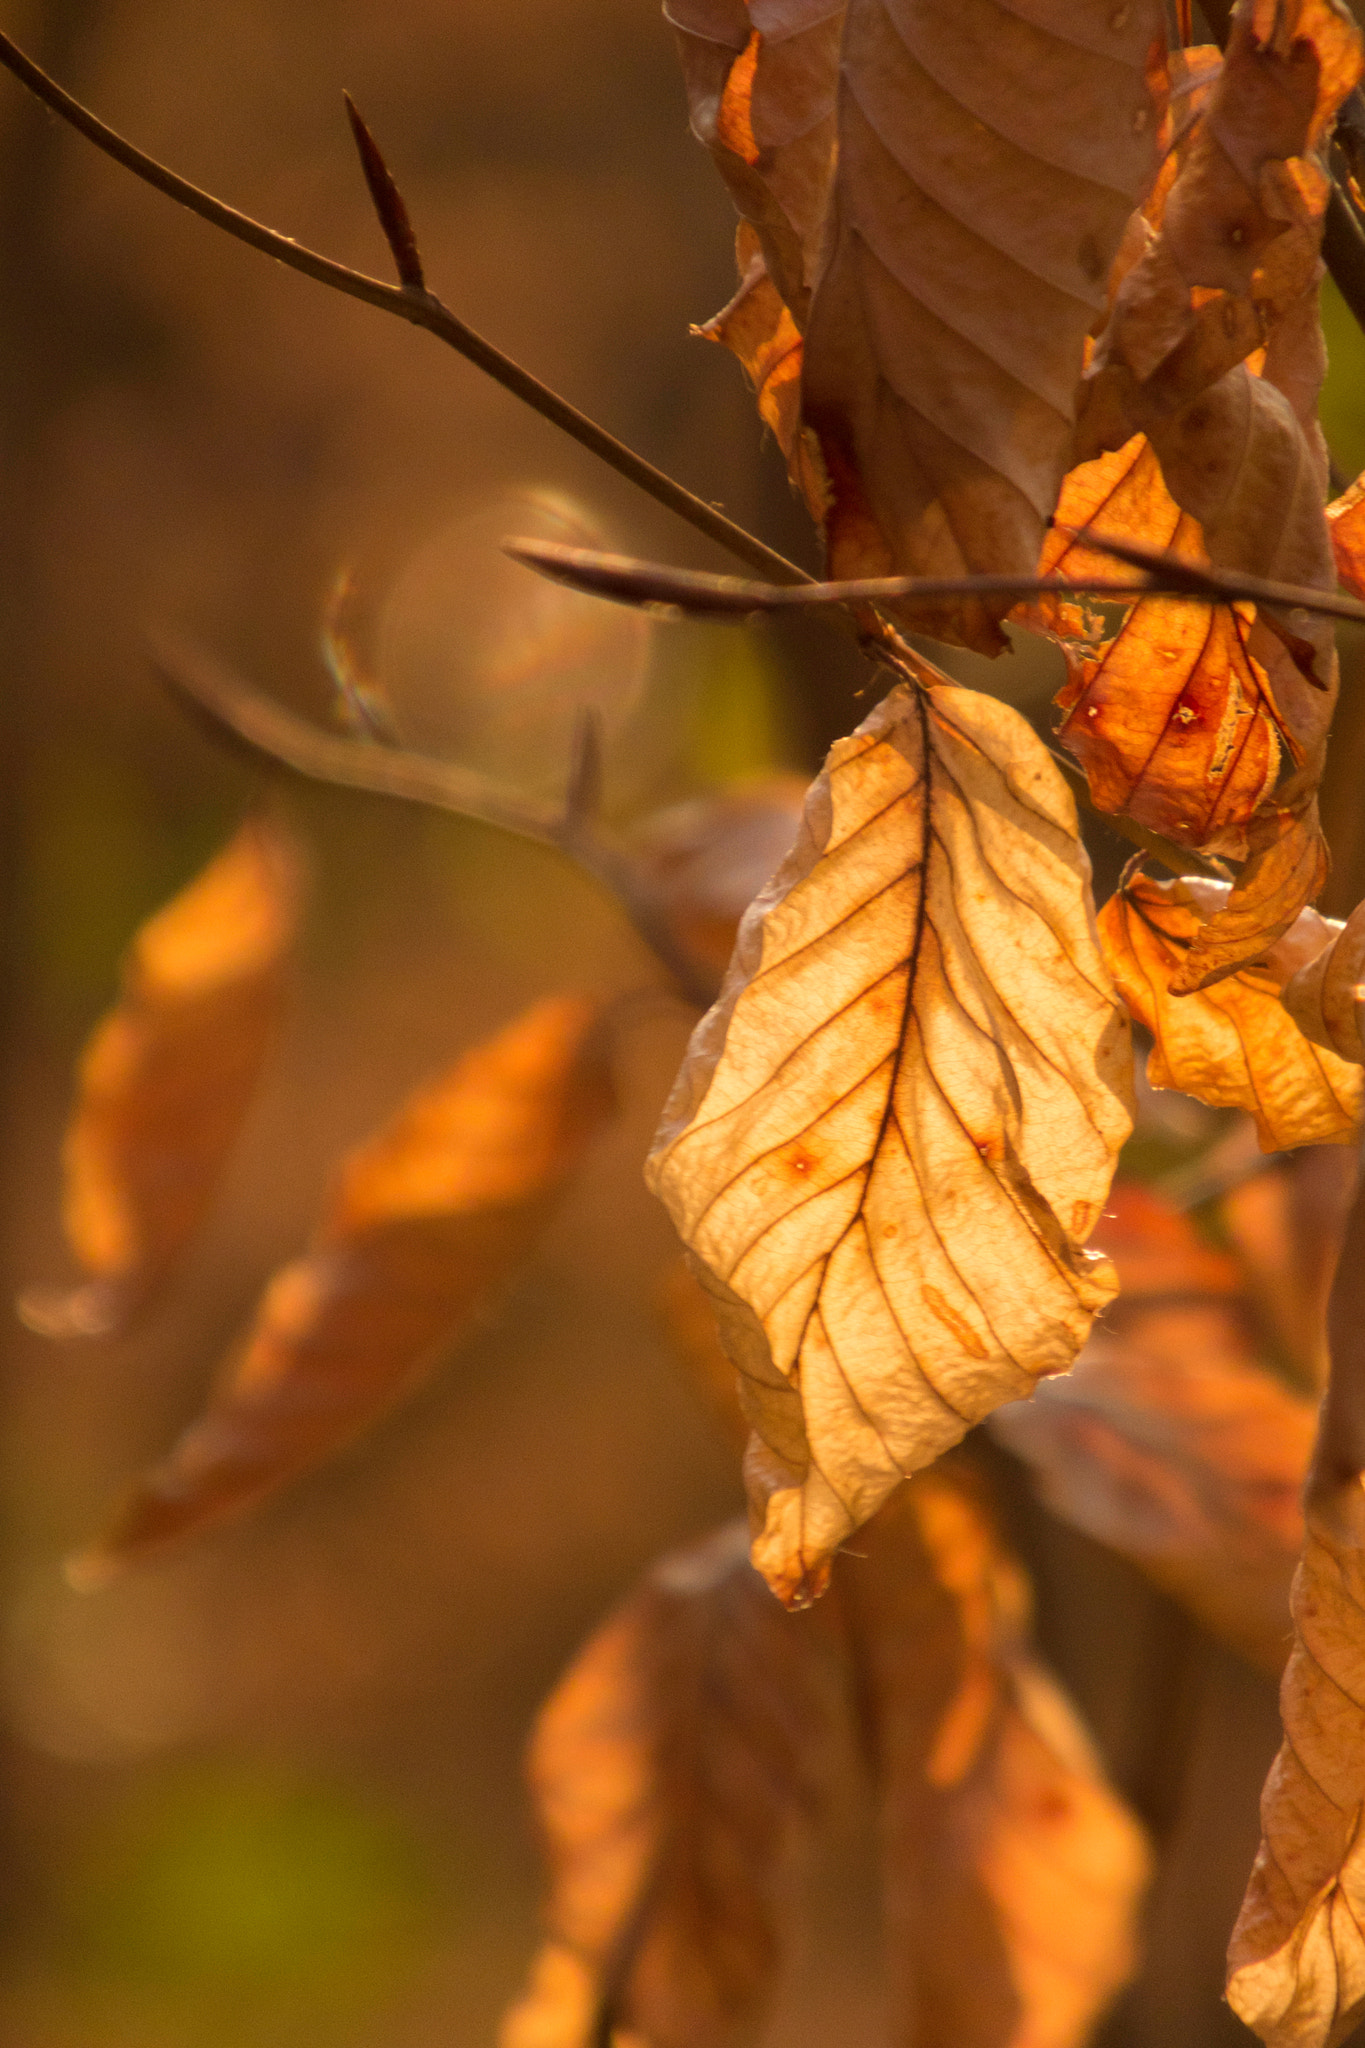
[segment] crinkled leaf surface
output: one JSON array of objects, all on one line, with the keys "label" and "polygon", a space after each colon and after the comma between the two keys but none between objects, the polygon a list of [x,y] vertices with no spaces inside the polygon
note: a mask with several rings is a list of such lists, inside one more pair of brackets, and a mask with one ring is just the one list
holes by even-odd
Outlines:
[{"label": "crinkled leaf surface", "polygon": [[[949,8],[923,0],[850,0],[845,21],[838,114],[839,145],[826,254],[806,328],[804,411],[822,446],[832,497],[826,532],[832,576],[904,572],[946,577],[981,569],[1031,572],[1069,460],[1084,342],[1105,302],[1105,280],[1133,209],[1157,171],[1158,112],[1148,66],[1165,44],[1164,16],[1154,0],[1116,8],[1107,0],[966,0]],[[974,600],[905,614],[918,628],[992,652],[1000,648],[999,607]]]},{"label": "crinkled leaf surface", "polygon": [[1350,2033],[1365,2010],[1365,1517],[1365,1194],[1359,1192],[1348,1225],[1329,1311],[1331,1373],[1306,1500],[1307,1540],[1293,1591],[1294,1645],[1280,1691],[1284,1741],[1266,1783],[1261,1804],[1262,1841],[1229,1951],[1228,1998],[1235,2012],[1273,2048],[1329,2048]]},{"label": "crinkled leaf surface", "polygon": [[252,1328],[203,1417],[192,1424],[166,1460],[140,1481],[98,1548],[73,1568],[88,1583],[258,1499],[335,1451],[406,1393],[532,1244],[552,1202],[613,1107],[597,1005],[574,995],[542,1000],[407,1101],[388,1124],[345,1159],[310,1250],[274,1276],[261,1302]]},{"label": "crinkled leaf surface", "polygon": [[[1176,994],[1188,955],[1204,923],[1224,905],[1229,885],[1201,879],[1156,881],[1138,874],[1100,910],[1099,927],[1108,966],[1131,1013],[1154,1037],[1147,1078],[1157,1088],[1176,1088],[1215,1108],[1239,1107],[1254,1116],[1264,1150],[1352,1141],[1360,1125],[1363,1078],[1359,1068],[1307,1038],[1279,999],[1283,976],[1268,965],[1244,967],[1199,992]],[[1305,911],[1303,919],[1322,925],[1314,913]]]},{"label": "crinkled leaf surface", "polygon": [[935,2048],[1079,2048],[1136,1961],[1138,1915],[1151,1864],[1143,1830],[1105,1781],[1075,1712],[1032,1652],[1028,1637],[1028,1589],[1020,1569],[1003,1547],[976,1488],[948,1466],[912,1479],[861,1534],[857,1551],[836,1561],[836,1598],[847,1627],[868,1748],[882,1809],[885,1905],[896,2038]]},{"label": "crinkled leaf surface", "polygon": [[784,1615],[747,1560],[747,1531],[739,1523],[662,1561],[588,1643],[542,1710],[530,1753],[531,1782],[551,1870],[547,1934],[524,1995],[504,2020],[501,2048],[583,2048],[624,2035],[659,2048],[723,2048],[753,2039],[772,1990],[782,1943],[781,1909],[792,1852],[823,1791],[837,1691],[827,1643],[813,1616]]},{"label": "crinkled leaf surface", "polygon": [[206,1217],[279,1025],[302,898],[302,872],[298,850],[278,824],[253,816],[200,875],[141,928],[124,962],[120,1003],[99,1023],[81,1058],[76,1102],[64,1144],[64,1219],[69,1243],[92,1280],[65,1296],[34,1289],[22,1309],[29,1324],[51,1335],[102,1334],[128,1322],[163,1281]]},{"label": "crinkled leaf surface", "polygon": [[900,687],[831,756],[812,790],[794,853],[747,915],[722,998],[696,1031],[651,1158],[649,1176],[706,1273],[764,1453],[749,1461],[760,1526],[754,1558],[784,1600],[799,1603],[820,1589],[831,1553],[914,1470],[932,1460],[999,1402],[1024,1394],[1040,1374],[1066,1369],[1114,1283],[1108,1267],[1085,1251],[1131,1121],[1129,1031],[1099,954],[1073,805],[1053,763],[1017,712],[965,689]]},{"label": "crinkled leaf surface", "polygon": [[1268,1371],[1258,1355],[1239,1265],[1201,1240],[1188,1218],[1139,1185],[1116,1183],[1096,1239],[1115,1261],[1121,1293],[1069,1374],[1042,1383],[1034,1399],[995,1411],[991,1431],[1032,1468],[1047,1506],[1098,1540],[1123,1553],[1256,1665],[1278,1676],[1289,1647],[1289,1588],[1304,1532],[1300,1496],[1314,1431],[1315,1404]]}]

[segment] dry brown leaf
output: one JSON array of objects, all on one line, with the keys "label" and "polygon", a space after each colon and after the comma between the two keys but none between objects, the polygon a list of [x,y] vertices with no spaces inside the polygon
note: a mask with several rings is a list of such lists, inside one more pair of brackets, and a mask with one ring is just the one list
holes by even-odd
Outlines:
[{"label": "dry brown leaf", "polygon": [[649,1177],[703,1267],[765,1456],[749,1460],[760,1527],[754,1560],[786,1602],[818,1594],[832,1553],[909,1472],[931,1461],[993,1407],[1028,1390],[1038,1374],[1066,1369],[1113,1285],[1109,1269],[1084,1251],[1131,1123],[1129,1031],[1099,954],[1072,800],[1048,754],[1016,712],[997,701],[946,684],[928,692],[899,686],[850,738],[837,743],[811,792],[796,849],[747,914],[721,1000],[696,1030],[650,1161]]},{"label": "dry brown leaf", "polygon": [[737,357],[754,390],[760,416],[772,431],[787,461],[789,477],[817,522],[824,519],[827,495],[823,466],[813,435],[802,424],[801,405],[802,337],[794,319],[769,276],[755,229],[742,222],[736,236],[736,261],[741,283],[729,304],[694,332],[729,349]]},{"label": "dry brown leaf", "polygon": [[1365,905],[1359,905],[1343,927],[1323,920],[1323,944],[1286,982],[1281,993],[1284,1007],[1300,1031],[1317,1046],[1327,1049],[1329,1055],[1357,1067],[1365,1063],[1365,1035],[1362,1031],[1362,1006],[1365,1002]]},{"label": "dry brown leaf", "polygon": [[740,1404],[737,1374],[721,1343],[716,1315],[709,1297],[685,1254],[667,1268],[657,1290],[657,1304],[663,1328],[674,1354],[706,1408],[733,1445],[742,1450],[750,1433]]},{"label": "dry brown leaf", "polygon": [[1207,1246],[1186,1217],[1138,1185],[1119,1182],[1095,1238],[1118,1268],[1121,1295],[1069,1374],[1043,1383],[1033,1400],[996,1411],[991,1432],[1031,1467],[1046,1505],[1093,1537],[1131,1558],[1210,1629],[1260,1667],[1278,1676],[1289,1647],[1289,1587],[1304,1531],[1299,1499],[1313,1437],[1315,1404],[1267,1371],[1258,1358],[1237,1263]]},{"label": "dry brown leaf", "polygon": [[[1336,1054],[1310,1042],[1279,999],[1284,974],[1267,965],[1246,966],[1197,993],[1179,994],[1185,966],[1206,922],[1228,898],[1228,885],[1197,878],[1158,881],[1139,875],[1129,880],[1101,910],[1098,923],[1107,963],[1128,1009],[1155,1039],[1146,1072],[1153,1087],[1177,1089],[1214,1108],[1242,1108],[1255,1118],[1261,1145],[1267,1151],[1314,1144],[1351,1142],[1359,1127],[1365,1076]],[[1309,910],[1300,919],[1314,932],[1325,923]]]},{"label": "dry brown leaf", "polygon": [[147,1304],[198,1230],[212,1201],[279,1025],[302,900],[302,871],[298,849],[278,823],[252,816],[200,875],[141,927],[124,961],[119,1004],[98,1024],[81,1058],[75,1106],[64,1143],[64,1221],[68,1242],[91,1279],[69,1293],[34,1289],[20,1303],[25,1322],[47,1335],[103,1335],[125,1325]]},{"label": "dry brown leaf", "polygon": [[[803,406],[821,444],[833,499],[826,530],[830,574],[837,577],[899,572],[949,577],[978,570],[1031,572],[1068,463],[1085,339],[1105,301],[1105,282],[1130,216],[1156,175],[1159,111],[1148,69],[1165,42],[1163,10],[1152,0],[1116,8],[1104,0],[1031,0],[1027,6],[972,0],[947,9],[922,0],[849,0],[843,39],[838,152],[825,260],[806,327]],[[975,600],[905,611],[914,627],[994,653],[1004,644],[997,622],[1008,605]]]},{"label": "dry brown leaf", "polygon": [[803,325],[819,257],[835,143],[835,98],[844,0],[726,0],[667,0],[664,14],[676,32],[694,133],[710,150],[740,212],[753,227],[764,252],[768,274],[799,328]]},{"label": "dry brown leaf", "polygon": [[1351,1213],[1329,1313],[1332,1368],[1306,1500],[1307,1538],[1292,1597],[1295,1640],[1280,1692],[1285,1740],[1267,1780],[1261,1804],[1262,1841],[1229,1951],[1228,2002],[1272,2048],[1330,2048],[1349,2034],[1365,2010],[1365,1685],[1365,1362],[1365,1198],[1360,1192]]},{"label": "dry brown leaf", "polygon": [[80,1584],[96,1585],[126,1564],[254,1502],[352,1439],[409,1390],[529,1248],[559,1191],[613,1107],[598,1007],[584,998],[564,995],[539,1002],[412,1097],[378,1133],[346,1157],[309,1251],[276,1274],[260,1303],[253,1327],[204,1415],[190,1426],[164,1462],[141,1479],[100,1544],[71,1568]]},{"label": "dry brown leaf", "polygon": [[1135,1965],[1138,1915],[1151,1864],[1141,1828],[1107,1784],[1072,1708],[1028,1648],[1028,1589],[970,1484],[946,1467],[911,1480],[864,1530],[857,1554],[838,1558],[836,1595],[848,1629],[870,1754],[881,1792],[887,1927],[897,2038],[932,2048],[1078,2048]]},{"label": "dry brown leaf", "polygon": [[689,956],[720,978],[729,962],[742,914],[788,854],[799,825],[806,785],[796,776],[769,776],[651,814],[632,834],[631,849],[649,882],[653,898],[672,933]]},{"label": "dry brown leaf", "polygon": [[1365,598],[1365,476],[1361,476],[1325,509],[1337,577],[1342,585],[1358,598]]},{"label": "dry brown leaf", "polygon": [[752,2039],[763,2016],[780,1956],[780,1923],[794,1847],[823,1790],[834,1700],[828,1646],[814,1619],[783,1614],[747,1561],[747,1531],[737,1523],[661,1562],[585,1647],[541,1712],[531,1748],[530,1775],[551,1869],[547,1939],[533,1966],[529,1987],[503,2023],[501,2048],[589,2048],[612,2040],[648,2042],[650,2048],[723,2048]]}]

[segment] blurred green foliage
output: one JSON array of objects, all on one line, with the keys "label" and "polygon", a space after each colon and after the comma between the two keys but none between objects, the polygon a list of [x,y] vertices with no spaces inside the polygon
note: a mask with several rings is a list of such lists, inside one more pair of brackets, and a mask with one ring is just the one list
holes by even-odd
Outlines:
[{"label": "blurred green foliage", "polygon": [[318,2043],[346,2038],[412,1981],[451,1919],[451,1900],[441,1895],[421,1840],[402,1817],[346,1786],[238,1764],[202,1762],[147,1781],[95,1825],[65,1891],[63,1978],[78,1998],[118,2012],[131,2035],[144,2023],[150,2040],[211,2044],[242,2039]]},{"label": "blurred green foliage", "polygon": [[1346,481],[1352,481],[1365,467],[1365,335],[1329,277],[1322,287],[1322,319],[1328,354],[1328,372],[1319,412],[1331,454]]}]

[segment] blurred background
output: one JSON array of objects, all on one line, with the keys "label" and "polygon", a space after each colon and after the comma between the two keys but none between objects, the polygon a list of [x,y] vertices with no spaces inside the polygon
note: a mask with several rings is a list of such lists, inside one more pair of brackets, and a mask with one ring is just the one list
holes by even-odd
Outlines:
[{"label": "blurred background", "polygon": [[[91,1598],[66,1589],[60,1562],[191,1415],[269,1272],[303,1242],[335,1159],[426,1073],[546,989],[657,987],[658,972],[609,902],[552,856],[471,824],[357,796],[295,788],[288,802],[315,855],[316,889],[296,1006],[208,1231],[151,1322],[127,1342],[51,1345],[0,1317],[0,2038],[32,2048],[418,2048],[487,2042],[534,1943],[538,1871],[518,1773],[530,1716],[576,1644],[651,1557],[738,1509],[735,1465],[669,1357],[652,1305],[673,1237],[638,1168],[690,1021],[677,1006],[642,1007],[618,1054],[623,1109],[530,1265],[441,1377],[350,1453],[258,1514]],[[64,1277],[58,1155],[74,1061],[136,926],[226,835],[259,783],[162,696],[144,654],[148,626],[173,625],[320,721],[333,702],[318,631],[338,571],[352,574],[347,616],[411,738],[547,791],[565,768],[562,675],[609,714],[608,808],[621,819],[772,770],[806,770],[859,715],[860,664],[819,625],[764,633],[588,619],[496,556],[507,530],[597,535],[632,552],[710,568],[728,563],[433,341],[235,247],[95,155],[0,78],[0,886],[5,1094],[3,1289]],[[358,267],[388,274],[341,110],[353,92],[405,189],[433,285],[465,318],[663,467],[804,562],[814,551],[733,361],[687,332],[731,294],[733,212],[688,126],[670,39],[651,0],[396,0],[383,10],[351,0],[9,0],[2,25],[117,127],[235,205]],[[1113,2042],[1195,2044],[1241,2033],[1219,2005],[1222,1944],[1255,1842],[1255,1791],[1276,1739],[1273,1692],[1122,1565],[1018,1500],[1014,1508],[1044,1599],[1043,1634],[1124,1786],[1167,1841],[1153,1964],[1111,2029]],[[850,2047],[878,2038],[878,1988],[865,1815],[843,1816],[817,1879],[822,1933],[796,1967],[773,2038]],[[1329,432],[1346,475],[1365,463],[1365,345],[1334,302]],[[1045,656],[1015,662],[1009,690],[1039,712],[1056,678]]]}]

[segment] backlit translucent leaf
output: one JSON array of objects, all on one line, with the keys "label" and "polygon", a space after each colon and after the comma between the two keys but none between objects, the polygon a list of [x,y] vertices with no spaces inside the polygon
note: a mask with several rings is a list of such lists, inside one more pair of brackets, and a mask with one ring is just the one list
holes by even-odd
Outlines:
[{"label": "backlit translucent leaf", "polygon": [[21,1304],[26,1322],[51,1336],[102,1334],[128,1322],[161,1284],[204,1220],[251,1101],[281,1018],[288,961],[301,909],[302,877],[298,851],[278,824],[253,816],[200,875],[140,929],[123,964],[121,1000],[96,1028],[81,1058],[76,1102],[64,1144],[64,1218],[68,1240],[91,1281],[65,1296],[34,1289]]},{"label": "backlit translucent leaf", "polygon": [[118,1568],[260,1498],[347,1443],[412,1388],[534,1242],[556,1196],[613,1107],[597,1005],[576,996],[558,996],[541,1001],[412,1097],[378,1133],[345,1158],[309,1251],[276,1274],[259,1305],[255,1322],[203,1416],[191,1425],[164,1462],[141,1479],[99,1547],[71,1568],[81,1584],[97,1584]]},{"label": "backlit translucent leaf", "polygon": [[764,1452],[749,1461],[761,1526],[754,1558],[783,1599],[796,1604],[821,1590],[830,1555],[910,1471],[928,1463],[999,1402],[1027,1393],[1038,1375],[1066,1369],[1114,1283],[1107,1267],[1084,1250],[1131,1122],[1129,1033],[1099,953],[1072,801],[1046,752],[1017,713],[988,697],[946,686],[896,689],[852,737],[837,743],[811,793],[795,850],[747,915],[722,998],[695,1033],[650,1162],[650,1179],[703,1266]]},{"label": "backlit translucent leaf", "polygon": [[[1176,994],[1188,956],[1204,923],[1221,908],[1229,893],[1227,885],[1199,879],[1155,881],[1138,874],[1100,910],[1099,927],[1108,965],[1131,1013],[1154,1037],[1147,1078],[1157,1088],[1176,1088],[1215,1108],[1239,1107],[1254,1116],[1263,1149],[1276,1150],[1311,1144],[1351,1142],[1361,1118],[1362,1073],[1337,1054],[1309,1041],[1280,1001],[1283,974],[1264,964],[1246,966],[1197,993]],[[1315,912],[1304,912],[1304,919],[1319,927]]]}]

